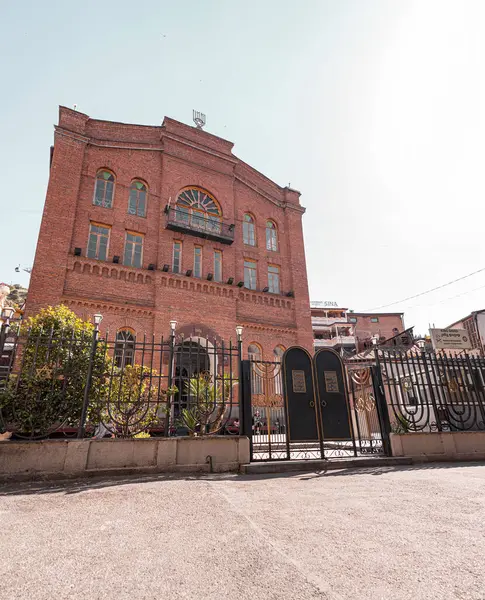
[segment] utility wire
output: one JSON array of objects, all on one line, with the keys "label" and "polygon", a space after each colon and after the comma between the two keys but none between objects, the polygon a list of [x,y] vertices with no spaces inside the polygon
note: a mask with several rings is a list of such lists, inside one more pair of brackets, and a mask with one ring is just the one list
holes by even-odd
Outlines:
[{"label": "utility wire", "polygon": [[476,271],[436,287],[420,293],[414,295],[388,304],[369,309],[362,312],[369,312],[396,305],[407,301],[430,293],[448,286],[468,278],[481,272],[485,271],[485,267]]},{"label": "utility wire", "polygon": [[426,304],[407,306],[406,307],[407,309],[414,308],[418,308],[434,306],[441,304],[454,299],[474,292],[485,288],[485,284],[476,288],[471,289],[456,295],[444,299],[439,301]]}]

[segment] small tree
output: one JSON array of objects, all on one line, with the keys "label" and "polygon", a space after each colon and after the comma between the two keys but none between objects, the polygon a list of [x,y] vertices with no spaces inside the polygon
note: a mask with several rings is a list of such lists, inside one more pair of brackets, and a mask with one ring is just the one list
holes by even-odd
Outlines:
[{"label": "small tree", "polygon": [[122,369],[113,369],[111,376],[111,386],[91,404],[90,417],[93,421],[102,421],[111,432],[122,437],[131,437],[163,423],[163,418],[161,414],[163,406],[178,389],[170,388],[166,390],[159,389],[160,381],[157,371],[138,365],[128,365]]},{"label": "small tree", "polygon": [[189,398],[194,400],[193,405],[181,411],[180,425],[187,427],[192,436],[198,427],[201,435],[215,433],[220,430],[227,404],[232,392],[232,387],[238,383],[232,380],[227,374],[213,382],[213,381],[210,373],[200,373],[190,378],[186,385],[186,390]]},{"label": "small tree", "polygon": [[[14,428],[20,435],[31,438],[44,436],[63,426],[77,426],[81,413],[89,363],[92,351],[93,333],[94,326],[89,322],[82,320],[64,305],[42,309],[36,316],[28,319],[22,327],[19,334],[18,354],[14,370],[5,389],[0,392],[0,411],[3,422],[10,428]],[[104,396],[105,375],[107,368],[107,357],[103,344],[98,344],[94,357],[93,384],[90,391],[90,400]]]}]

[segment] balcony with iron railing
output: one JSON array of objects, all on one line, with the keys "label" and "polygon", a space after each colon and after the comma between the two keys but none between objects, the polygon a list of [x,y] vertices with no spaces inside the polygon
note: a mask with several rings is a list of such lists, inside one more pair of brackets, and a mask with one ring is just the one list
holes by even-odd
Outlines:
[{"label": "balcony with iron railing", "polygon": [[193,212],[167,207],[166,210],[167,215],[166,228],[172,230],[220,242],[226,244],[232,244],[234,241],[234,224],[227,224],[222,222],[219,217],[211,216],[207,217],[200,213]]},{"label": "balcony with iron railing", "polygon": [[347,316],[339,317],[319,317],[311,316],[312,325],[316,326],[320,325],[327,326],[333,325],[335,323],[340,324],[338,323],[343,323],[347,324],[348,322]]},{"label": "balcony with iron railing", "polygon": [[315,347],[327,347],[332,348],[338,346],[354,346],[356,342],[355,336],[351,335],[345,336],[341,335],[330,338],[322,339],[314,338],[314,343]]}]

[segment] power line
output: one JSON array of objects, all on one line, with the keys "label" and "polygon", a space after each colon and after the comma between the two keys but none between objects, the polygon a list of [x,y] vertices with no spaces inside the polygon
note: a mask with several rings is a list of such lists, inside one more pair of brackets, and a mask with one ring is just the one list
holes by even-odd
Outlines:
[{"label": "power line", "polygon": [[377,310],[405,302],[427,294],[443,288],[468,278],[481,272],[485,271],[485,267],[476,271],[436,287],[414,295],[391,303],[362,311],[365,312],[369,312]]},{"label": "power line", "polygon": [[426,304],[407,306],[406,307],[407,309],[414,308],[419,308],[433,306],[444,303],[448,301],[477,291],[485,288],[485,284],[476,288],[474,288],[453,296],[439,301]]}]

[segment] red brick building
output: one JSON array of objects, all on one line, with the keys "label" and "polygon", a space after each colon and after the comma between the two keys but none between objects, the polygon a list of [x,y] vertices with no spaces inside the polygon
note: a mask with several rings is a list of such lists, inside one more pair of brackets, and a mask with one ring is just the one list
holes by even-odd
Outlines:
[{"label": "red brick building", "polygon": [[64,303],[85,319],[100,311],[104,318],[100,329],[113,336],[122,330],[137,335],[168,336],[170,319],[178,320],[177,332],[213,340],[235,340],[235,325],[243,325],[245,355],[250,344],[266,359],[272,359],[276,348],[297,344],[312,350],[313,341],[302,227],[303,210],[299,201],[300,193],[288,187],[282,188],[232,154],[233,143],[166,117],[161,126],[144,126],[97,120],[61,106],[51,158],[50,177],[28,297],[27,312],[31,315],[44,306]]},{"label": "red brick building", "polygon": [[359,352],[372,347],[372,338],[377,335],[380,343],[393,337],[405,330],[403,313],[369,313],[355,312],[345,308],[341,308],[334,302],[316,301],[311,303],[311,314],[315,348],[328,347],[337,350],[343,349],[349,352]]}]

